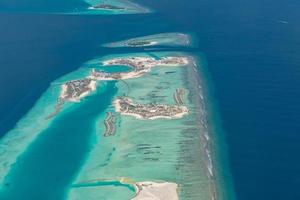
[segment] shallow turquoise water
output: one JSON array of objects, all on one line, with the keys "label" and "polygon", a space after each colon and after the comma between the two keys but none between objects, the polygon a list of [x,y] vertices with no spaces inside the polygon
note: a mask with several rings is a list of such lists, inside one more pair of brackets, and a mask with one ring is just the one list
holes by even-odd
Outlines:
[{"label": "shallow turquoise water", "polygon": [[108,83],[106,92],[100,92],[87,98],[79,104],[77,104],[65,110],[54,120],[49,128],[42,132],[39,136],[18,159],[16,164],[12,166],[12,168],[5,180],[4,186],[0,191],[0,199],[8,200],[12,199],[16,200],[21,199],[39,200],[44,199],[56,199],[54,200],[64,199],[65,190],[67,185],[71,184],[72,180],[82,164],[90,148],[91,140],[93,136],[95,119],[108,105],[111,101],[111,98],[116,91],[113,83]]},{"label": "shallow turquoise water", "polygon": [[[56,200],[64,197],[68,188],[78,174],[81,168],[85,165],[84,161],[90,157],[89,153],[95,130],[95,120],[103,125],[103,121],[97,121],[99,115],[103,115],[104,108],[108,107],[108,103],[95,111],[91,111],[91,117],[86,113],[81,113],[82,109],[89,110],[88,104],[99,104],[103,103],[99,95],[99,97],[97,102],[93,97],[87,97],[87,101],[82,101],[83,105],[77,105],[58,116],[49,129],[41,133],[37,140],[32,143],[29,148],[22,148],[23,155],[21,155],[4,183],[4,189],[0,195],[5,199],[51,199]],[[185,125],[171,122],[159,124],[159,131],[156,130],[158,124],[143,122],[138,123],[134,120],[123,120],[123,126],[129,123],[133,125],[124,128],[122,138],[126,139],[126,134],[131,133],[133,127],[137,130],[142,129],[144,133],[148,133],[147,142],[161,145],[161,152],[154,152],[155,155],[151,155],[146,151],[135,152],[139,144],[145,141],[145,135],[141,136],[136,132],[127,137],[131,140],[126,144],[111,144],[109,139],[105,142],[112,150],[116,146],[116,151],[109,151],[108,156],[102,146],[98,147],[100,154],[94,154],[98,159],[92,159],[97,166],[104,166],[112,160],[116,161],[116,155],[125,160],[117,162],[119,168],[106,167],[107,173],[98,176],[88,173],[91,178],[115,178],[126,175],[134,177],[136,181],[151,180],[155,178],[168,181],[181,182],[188,180],[182,195],[190,199],[207,198],[198,190],[206,191],[208,185],[203,175],[203,169],[198,167],[202,160],[198,157],[201,153],[199,140],[196,128],[193,132],[188,129],[183,133],[178,132],[189,123],[193,123],[192,120]],[[101,187],[78,187],[73,190],[88,196],[84,199],[92,200],[92,195],[102,200],[106,199],[111,200],[130,199],[133,193],[126,188],[110,186]],[[139,25],[140,16],[120,20],[114,17],[110,25],[114,25],[118,20],[119,26],[110,30],[108,35],[114,34],[119,36],[123,30],[130,31],[130,37],[139,32],[144,22]],[[153,81],[158,83],[159,79],[166,81],[165,75],[170,71],[161,72],[160,78],[154,74],[159,72],[152,70],[151,77],[134,83],[136,87],[131,95],[141,92],[144,96],[139,96],[138,102],[151,100],[143,97],[149,95],[150,97],[155,89],[149,91],[143,91],[142,85],[156,86],[160,87],[165,85],[150,85]],[[103,30],[103,22],[109,18],[95,18],[95,25],[84,18],[78,29],[97,30],[98,35],[93,38],[104,38],[102,42],[108,42]],[[157,27],[152,23],[155,19],[160,21],[160,17],[148,18],[148,26],[143,27],[146,33],[153,32],[160,33],[162,27]],[[78,73],[57,82],[81,78],[82,74]],[[169,103],[173,103],[172,97],[173,91],[166,91],[168,98],[164,98]],[[110,72],[128,70],[123,67],[109,67]],[[145,167],[135,167],[132,161],[140,161]],[[119,51],[105,49],[105,53],[109,54]],[[156,59],[160,58],[154,53],[149,52],[149,55]],[[173,176],[179,172],[184,172],[184,176],[178,177]],[[104,163],[97,162],[102,156],[106,159]],[[82,38],[78,38],[78,45],[81,49]],[[117,41],[122,38],[113,37],[109,40]],[[180,146],[173,145],[173,141],[180,142]],[[158,172],[151,169],[160,166]],[[94,46],[102,44],[92,41]],[[161,159],[160,164],[156,163],[156,159]],[[94,52],[97,58],[100,51]],[[130,149],[126,149],[128,144],[132,145]],[[103,134],[96,128],[96,133]],[[132,158],[126,159],[127,153]],[[172,76],[177,73],[171,73],[167,76]],[[116,166],[115,162],[108,166]],[[137,19],[132,25],[132,19]],[[75,25],[78,19],[82,19],[77,16]],[[131,88],[125,88],[125,92]],[[80,49],[80,53],[85,50]],[[125,87],[123,82],[121,87]],[[158,136],[153,139],[153,135]],[[91,179],[82,179],[87,181]],[[131,166],[131,170],[127,169]]]},{"label": "shallow turquoise water", "polygon": [[[203,95],[198,86],[197,76],[192,64],[185,66],[170,66],[166,67],[160,66],[153,67],[150,72],[145,74],[141,77],[129,79],[117,82],[118,92],[115,96],[122,96],[124,92],[125,94],[136,102],[145,104],[152,103],[157,103],[170,105],[174,104],[173,94],[177,88],[184,88],[187,93],[184,100],[190,111],[188,115],[180,119],[166,120],[139,120],[132,117],[120,115],[116,112],[118,122],[115,135],[107,137],[98,134],[94,147],[75,180],[73,185],[81,185],[83,182],[85,187],[74,187],[69,191],[68,199],[72,200],[79,199],[107,199],[111,200],[130,199],[131,192],[95,184],[90,185],[89,183],[99,179],[118,180],[122,177],[128,178],[131,182],[148,181],[167,181],[174,182],[180,185],[180,190],[179,195],[182,200],[202,200],[210,199],[213,192],[213,178],[208,175],[207,168],[211,167],[208,161],[202,145],[205,141],[201,138],[207,131],[204,126],[205,121],[199,120],[205,117],[205,112],[201,105],[203,101],[199,99],[199,95]],[[166,56],[193,56],[188,54],[177,52],[146,52],[138,54],[118,54],[107,56],[103,59],[138,56],[147,56],[159,59]],[[105,129],[103,122],[100,126],[97,125],[97,132],[103,132]],[[100,115],[98,121],[104,122],[105,115]],[[114,112],[114,108],[108,107],[106,112]],[[110,194],[114,190],[114,197]]]},{"label": "shallow turquoise water", "polygon": [[124,184],[119,181],[113,181],[115,180],[109,181],[104,181],[98,180],[100,181],[96,181],[85,183],[74,184],[72,187],[74,188],[81,187],[85,187],[102,186],[111,186],[120,187],[124,187],[132,191],[133,192],[135,192],[135,190],[134,186],[133,186],[129,184]]}]

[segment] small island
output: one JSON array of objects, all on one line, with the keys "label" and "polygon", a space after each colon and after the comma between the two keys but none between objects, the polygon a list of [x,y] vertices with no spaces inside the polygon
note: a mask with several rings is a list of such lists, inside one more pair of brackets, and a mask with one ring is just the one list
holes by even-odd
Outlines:
[{"label": "small island", "polygon": [[119,80],[133,78],[137,78],[150,71],[152,67],[159,66],[183,66],[188,64],[189,62],[189,58],[187,57],[162,57],[161,59],[157,60],[152,57],[126,57],[122,58],[116,58],[107,60],[103,62],[103,66],[113,66],[122,65],[127,66],[132,68],[133,70],[129,72],[122,72],[108,73],[100,71],[93,69],[91,74],[90,77],[91,79],[100,80]]},{"label": "small island", "polygon": [[193,42],[192,40],[192,36],[188,34],[184,33],[179,33],[173,32],[175,33],[170,32],[172,33],[163,33],[133,38],[128,39],[120,41],[104,44],[103,46],[112,48],[123,47],[129,47],[133,48],[138,47],[161,46],[191,46]]},{"label": "small island", "polygon": [[156,44],[157,44],[157,42],[151,41],[137,41],[134,40],[130,41],[125,43],[124,42],[125,46],[134,47],[139,47],[152,46]]},{"label": "small island", "polygon": [[184,104],[184,100],[185,90],[181,88],[177,88],[174,94],[173,93],[173,98],[176,104],[178,105],[182,105]]},{"label": "small island", "polygon": [[172,106],[160,104],[153,104],[155,103],[147,104],[142,104],[134,103],[131,99],[124,97],[118,97],[113,103],[115,107],[115,110],[123,115],[126,115],[133,116],[138,119],[150,120],[159,119],[172,119],[181,118],[185,115],[188,114],[188,108],[185,106],[180,106],[176,105]]},{"label": "small island", "polygon": [[80,100],[81,99],[86,96],[91,92],[95,90],[96,90],[96,81],[91,79],[92,78],[84,78],[86,79],[72,80],[67,82],[62,85],[62,89],[61,94],[59,98],[59,101],[62,102],[68,101],[73,102],[79,102]]},{"label": "small island", "polygon": [[90,94],[91,92],[96,90],[96,86],[97,82],[96,81],[89,78],[83,78],[85,79],[72,80],[65,83],[61,85],[61,91],[60,95],[57,100],[57,104],[55,106],[55,110],[44,119],[48,120],[57,115],[61,110],[62,109],[65,102],[78,102],[84,97]]},{"label": "small island", "polygon": [[108,4],[97,4],[99,5],[95,5],[88,8],[91,9],[96,9],[103,10],[101,9],[108,10],[125,10],[125,8],[123,7],[116,6]]},{"label": "small island", "polygon": [[114,135],[116,131],[115,122],[116,124],[116,116],[111,112],[107,112],[106,115],[106,119],[104,120],[104,124],[106,129],[104,135],[105,137]]}]

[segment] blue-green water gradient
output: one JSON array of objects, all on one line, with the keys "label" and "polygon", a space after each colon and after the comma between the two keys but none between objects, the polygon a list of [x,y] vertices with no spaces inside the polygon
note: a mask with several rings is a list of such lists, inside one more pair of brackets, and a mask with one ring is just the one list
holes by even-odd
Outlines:
[{"label": "blue-green water gradient", "polygon": [[48,129],[40,133],[40,135],[17,160],[16,164],[13,165],[11,170],[5,180],[4,186],[0,192],[0,199],[7,200],[17,200],[21,199],[40,200],[55,200],[63,199],[67,188],[71,183],[74,177],[78,171],[91,147],[93,135],[95,132],[95,124],[98,123],[95,119],[111,102],[111,98],[116,91],[113,83],[109,83],[105,92],[100,92],[86,99],[80,103],[75,105],[62,113],[56,118]]}]

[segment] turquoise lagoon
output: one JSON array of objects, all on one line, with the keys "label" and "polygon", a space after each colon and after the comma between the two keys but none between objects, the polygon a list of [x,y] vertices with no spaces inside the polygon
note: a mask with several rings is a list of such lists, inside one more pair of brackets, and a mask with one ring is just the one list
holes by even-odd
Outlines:
[{"label": "turquoise lagoon", "polygon": [[[0,142],[0,157],[1,161],[0,176],[1,180],[0,199],[90,199],[125,200],[133,197],[135,193],[131,186],[120,182],[123,177],[131,183],[143,181],[167,181],[179,184],[179,195],[181,200],[204,199],[211,199],[218,195],[216,188],[218,183],[213,167],[210,150],[210,135],[207,128],[206,113],[204,106],[205,101],[202,88],[197,72],[201,58],[178,52],[147,52],[142,53],[111,55],[86,62],[81,68],[53,82],[49,88],[41,97],[32,109]],[[44,119],[53,112],[60,92],[60,86],[67,81],[88,77],[92,69],[102,70],[108,68],[101,65],[101,61],[118,57],[147,56],[157,59],[166,56],[189,56],[190,62],[187,66],[153,67],[150,72],[138,78],[116,81],[98,81],[97,90],[77,103],[66,103],[58,114],[49,120]],[[115,113],[112,101],[119,96],[127,96],[136,102],[145,104],[154,103],[174,105],[173,94],[177,88],[183,88],[186,93],[184,101],[189,110],[189,114],[181,119],[165,120],[139,120],[129,116],[125,116]],[[103,136],[105,128],[104,123],[106,112],[113,112],[117,115],[116,134],[108,137]],[[114,66],[112,72],[118,71],[127,71],[128,67],[120,66]]]},{"label": "turquoise lagoon", "polygon": [[[103,186],[103,185],[87,187],[84,183],[88,183],[94,180],[119,180],[124,177],[133,182],[146,181],[167,181],[179,183],[180,189],[179,194],[181,199],[209,199],[216,195],[215,190],[214,176],[209,174],[209,168],[212,167],[204,147],[207,141],[204,137],[209,137],[204,124],[205,112],[203,109],[203,95],[199,93],[198,79],[195,66],[196,60],[190,56],[191,62],[188,66],[172,67],[155,67],[148,73],[141,77],[116,82],[117,92],[115,96],[127,96],[136,102],[141,103],[157,103],[170,105],[174,104],[173,95],[177,88],[184,88],[187,94],[185,98],[185,101],[190,110],[190,114],[182,119],[168,120],[138,120],[132,117],[118,115],[117,122],[116,132],[115,136],[103,137],[105,115],[99,115],[98,121],[95,125],[96,131],[96,139],[93,144],[93,149],[82,169],[73,183],[76,187],[71,187],[67,199],[129,199],[134,196],[133,192],[123,187]],[[118,57],[141,56],[149,56],[158,59],[163,56],[188,56],[182,53],[168,52],[160,53],[142,53],[132,54],[112,55],[105,57],[99,60],[104,60]],[[114,108],[111,106],[106,109],[106,112],[114,112]],[[84,185],[84,187],[78,187],[78,183]]]}]

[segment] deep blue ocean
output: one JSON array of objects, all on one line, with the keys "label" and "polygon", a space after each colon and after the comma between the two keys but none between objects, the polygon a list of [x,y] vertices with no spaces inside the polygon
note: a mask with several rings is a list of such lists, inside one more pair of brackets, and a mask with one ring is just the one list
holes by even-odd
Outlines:
[{"label": "deep blue ocean", "polygon": [[[222,123],[228,149],[230,172],[232,176],[237,199],[246,200],[282,200],[300,200],[300,158],[298,154],[300,150],[300,14],[300,2],[295,0],[282,1],[240,0],[223,1],[219,0],[190,0],[186,1],[174,0],[142,0],[137,1],[157,11],[148,15],[82,16],[20,13],[16,12],[0,12],[0,103],[0,138],[13,127],[18,120],[28,111],[53,80],[77,68],[86,61],[94,57],[128,50],[101,49],[100,44],[122,39],[163,32],[194,32],[198,39],[198,47],[189,50],[203,52],[206,57],[211,80],[214,86],[213,93]],[[67,167],[65,177],[60,183],[65,185],[73,177],[89,147],[82,145],[79,150],[82,154],[71,161],[65,160],[63,156],[50,158],[47,162],[72,162]],[[55,177],[60,177],[62,172],[53,168],[52,176],[47,183],[54,186],[57,182]],[[43,151],[48,152],[52,145],[40,147],[37,145],[29,151]],[[0,10],[10,10],[3,0]],[[50,142],[61,136],[47,136]],[[88,140],[88,136],[78,136],[77,140]],[[36,143],[41,144],[45,141],[41,139]],[[48,174],[47,170],[41,174]],[[43,196],[43,191],[38,192]]]}]

